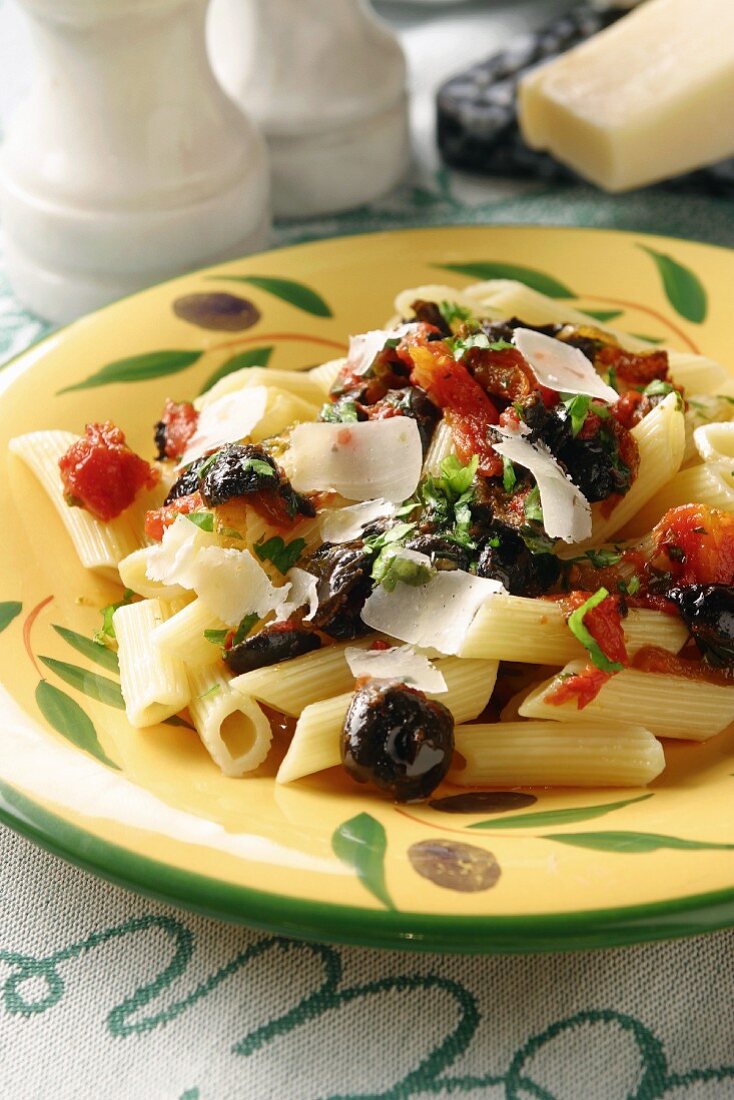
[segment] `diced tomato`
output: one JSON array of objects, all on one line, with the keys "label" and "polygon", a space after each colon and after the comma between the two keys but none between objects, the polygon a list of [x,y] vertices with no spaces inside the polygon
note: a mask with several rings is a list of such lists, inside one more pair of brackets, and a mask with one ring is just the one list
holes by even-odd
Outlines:
[{"label": "diced tomato", "polygon": [[730,685],[731,679],[724,669],[717,669],[705,664],[699,659],[690,660],[656,646],[644,646],[635,655],[632,660],[632,667],[639,670],[654,673],[676,676],[688,679]]},{"label": "diced tomato", "polygon": [[83,507],[99,520],[106,522],[116,518],[131,504],[141,489],[152,489],[159,481],[160,473],[127,446],[124,433],[111,422],[86,424],[85,437],[75,442],[58,461],[66,500],[72,506]]},{"label": "diced tomato", "polygon": [[734,514],[725,512],[700,504],[687,504],[669,510],[656,525],[652,533],[651,566],[662,573],[670,573],[677,584],[721,584],[730,585],[734,583]]},{"label": "diced tomato", "polygon": [[544,697],[546,703],[556,707],[575,700],[579,710],[583,709],[595,699],[601,689],[611,678],[611,674],[603,671],[592,665],[587,665],[579,672],[571,675],[559,682],[552,692]]},{"label": "diced tomato", "polygon": [[[584,625],[609,660],[626,666],[630,663],[626,649],[621,615],[620,598],[616,595],[608,595],[600,604],[586,612],[583,619]],[[584,604],[592,593],[582,591],[575,591],[563,598],[562,605],[568,615]]]},{"label": "diced tomato", "polygon": [[187,402],[177,403],[167,398],[161,418],[156,426],[155,436],[160,458],[176,459],[182,456],[190,439],[195,432],[197,426],[199,414],[191,403]]},{"label": "diced tomato", "polygon": [[532,369],[519,351],[513,347],[496,349],[475,347],[467,350],[463,361],[472,376],[486,393],[511,402],[526,398],[536,389],[538,384]]},{"label": "diced tomato", "polygon": [[501,412],[499,418],[498,424],[502,427],[514,431],[518,430],[522,421],[517,411],[511,404]]},{"label": "diced tomato", "polygon": [[369,649],[373,651],[383,651],[387,650],[391,648],[390,643],[389,643],[382,639],[377,639],[370,645]]},{"label": "diced tomato", "polygon": [[611,409],[611,413],[615,420],[629,430],[637,424],[650,409],[650,401],[638,390],[633,389],[623,393]]},{"label": "diced tomato", "polygon": [[398,351],[402,358],[407,358],[412,362],[411,383],[424,389],[435,404],[444,410],[444,417],[450,428],[459,459],[466,465],[475,454],[479,458],[478,473],[488,477],[498,476],[504,468],[501,459],[494,451],[488,437],[488,428],[499,420],[497,409],[463,364],[456,361],[444,341],[427,341],[418,333],[411,333],[401,341]]},{"label": "diced tomato", "polygon": [[599,350],[596,356],[596,366],[603,371],[613,369],[617,378],[632,386],[639,385],[645,386],[654,380],[667,380],[669,365],[667,352],[660,350],[638,353],[628,351],[619,346],[607,345]]},{"label": "diced tomato", "polygon": [[148,538],[154,541],[161,541],[165,530],[173,524],[179,515],[186,515],[206,508],[201,494],[197,492],[178,498],[169,504],[159,509],[147,511],[145,519],[145,533]]}]

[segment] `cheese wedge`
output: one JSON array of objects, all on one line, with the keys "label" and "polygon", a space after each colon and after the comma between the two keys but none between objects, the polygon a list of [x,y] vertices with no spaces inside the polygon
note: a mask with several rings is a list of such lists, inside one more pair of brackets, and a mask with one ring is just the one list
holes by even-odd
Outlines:
[{"label": "cheese wedge", "polygon": [[623,191],[669,177],[734,155],[734,0],[650,0],[585,43],[530,73],[519,87],[519,119],[524,139],[534,148],[545,149],[586,178],[610,191]]}]

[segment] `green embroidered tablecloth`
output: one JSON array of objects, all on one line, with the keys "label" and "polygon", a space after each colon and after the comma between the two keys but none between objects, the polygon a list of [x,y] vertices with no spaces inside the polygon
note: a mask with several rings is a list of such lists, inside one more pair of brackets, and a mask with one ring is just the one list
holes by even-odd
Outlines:
[{"label": "green embroidered tablecloth", "polygon": [[[477,958],[424,956],[297,943],[199,918],[115,888],[35,848],[6,829],[0,829],[0,1098],[71,1100],[88,1097],[109,1100],[296,1100],[465,1096],[495,1100],[706,1100],[734,1096],[732,932],[671,943],[564,956]],[[430,92],[440,76],[563,4],[470,4],[420,17],[415,9],[394,5],[414,71],[417,163],[409,184],[380,204],[342,217],[276,227],[275,242],[414,225],[513,223],[617,226],[734,245],[734,209],[725,201],[653,191],[610,199],[587,187],[543,188],[472,181],[438,169],[430,138]],[[49,330],[14,300],[0,260],[0,362],[22,350]],[[0,89],[0,119],[25,79],[22,31],[16,17],[0,0],[0,67],[7,81]]]}]

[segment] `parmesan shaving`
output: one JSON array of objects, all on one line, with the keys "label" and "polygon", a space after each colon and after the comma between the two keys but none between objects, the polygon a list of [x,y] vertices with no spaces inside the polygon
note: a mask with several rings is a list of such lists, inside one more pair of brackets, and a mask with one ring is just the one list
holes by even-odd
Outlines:
[{"label": "parmesan shaving", "polygon": [[503,437],[501,442],[493,444],[494,449],[500,456],[529,470],[537,482],[543,514],[543,525],[547,534],[552,538],[559,538],[566,542],[581,542],[591,537],[592,529],[592,517],[590,503],[563,471],[550,451],[541,443],[532,443],[518,434],[502,429],[496,429]]},{"label": "parmesan shaving", "polygon": [[513,334],[513,341],[516,347],[531,366],[540,384],[555,390],[572,394],[582,394],[601,399],[610,405],[620,399],[618,393],[603,381],[593,365],[580,349],[564,342],[529,329],[517,328]]},{"label": "parmesan shaving", "polygon": [[297,425],[291,433],[290,448],[283,460],[293,487],[300,492],[332,490],[351,500],[365,501],[380,497],[392,502],[402,502],[413,494],[419,482],[422,466],[422,447],[417,423],[410,418],[399,416],[387,419],[346,424],[304,423]]},{"label": "parmesan shaving", "polygon": [[318,608],[318,582],[317,578],[305,570],[294,567],[286,575],[286,580],[289,584],[288,600],[279,607],[276,621],[286,621],[298,610],[305,605],[309,604],[309,613],[303,617],[305,621],[311,621]]},{"label": "parmesan shaving", "polygon": [[[461,570],[435,572],[427,583],[418,588],[399,582],[391,592],[379,585],[365,602],[361,618],[366,625],[389,636],[423,648],[434,647],[440,654],[458,654],[474,617],[486,599],[505,590],[499,581],[473,576]],[[430,567],[430,559],[425,555],[410,551],[401,550],[398,555],[419,565]]]},{"label": "parmesan shaving", "polygon": [[344,655],[350,670],[356,679],[364,677],[397,681],[408,684],[420,690],[437,694],[446,692],[448,688],[443,674],[424,656],[416,653],[412,646],[403,646],[382,650],[364,649],[353,647],[346,647]]},{"label": "parmesan shaving", "polygon": [[408,323],[391,330],[372,330],[365,333],[350,337],[348,358],[347,363],[354,373],[361,375],[367,372],[377,356],[385,347],[388,340],[395,339],[401,339],[419,327],[416,323]]},{"label": "parmesan shaving", "polygon": [[196,560],[201,549],[216,545],[216,536],[199,528],[183,515],[179,515],[171,526],[165,530],[160,544],[148,548],[145,571],[148,579],[167,585],[177,585],[188,590],[194,588],[194,575]]},{"label": "parmesan shaving", "polygon": [[236,627],[246,614],[254,613],[263,618],[272,611],[278,610],[288,598],[290,585],[273,586],[266,572],[250,552],[210,545],[199,552],[191,571],[193,586],[199,597],[215,616],[231,627]]},{"label": "parmesan shaving", "polygon": [[186,465],[210,451],[229,443],[238,442],[251,435],[254,429],[264,416],[268,401],[268,387],[262,385],[249,387],[226,395],[206,406],[200,413],[195,433],[189,441],[182,459],[182,465]]},{"label": "parmesan shaving", "polygon": [[376,499],[362,502],[342,508],[325,511],[320,517],[319,527],[322,540],[331,543],[342,543],[351,541],[360,537],[364,528],[377,519],[394,515],[395,509],[394,503],[383,499]]}]

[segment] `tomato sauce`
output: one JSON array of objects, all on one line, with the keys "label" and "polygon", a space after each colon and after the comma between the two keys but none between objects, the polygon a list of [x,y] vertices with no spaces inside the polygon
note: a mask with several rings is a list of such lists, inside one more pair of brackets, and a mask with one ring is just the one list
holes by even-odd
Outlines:
[{"label": "tomato sauce", "polygon": [[187,445],[196,430],[199,414],[191,403],[187,402],[177,403],[167,398],[160,420],[156,426],[155,437],[159,452],[158,456],[161,460],[165,458],[170,459],[180,458],[184,453]]},{"label": "tomato sauce", "polygon": [[131,505],[141,489],[152,489],[159,481],[160,473],[127,446],[124,433],[110,421],[85,425],[85,437],[76,441],[59,460],[59,464],[65,499],[70,506],[82,507],[99,520],[108,522],[116,518]]},{"label": "tomato sauce", "polygon": [[159,509],[147,511],[145,519],[145,534],[150,539],[157,542],[162,540],[165,530],[173,524],[179,515],[187,515],[194,512],[205,510],[206,506],[200,493],[196,492],[179,498]]}]

